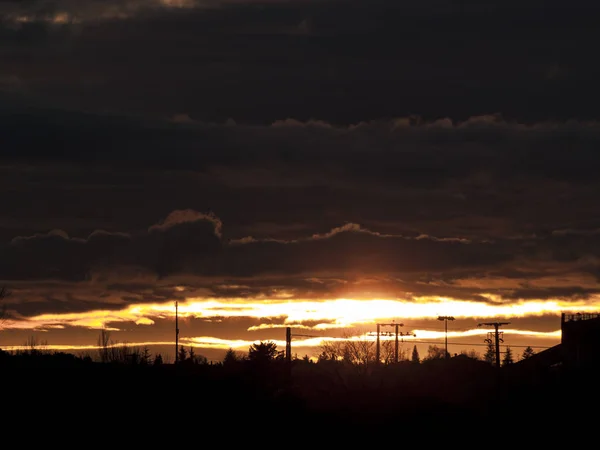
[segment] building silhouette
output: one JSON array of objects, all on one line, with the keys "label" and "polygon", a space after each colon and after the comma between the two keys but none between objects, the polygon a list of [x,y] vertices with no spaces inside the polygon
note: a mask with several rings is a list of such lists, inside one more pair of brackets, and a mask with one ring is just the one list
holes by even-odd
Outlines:
[{"label": "building silhouette", "polygon": [[600,314],[594,313],[581,313],[569,314],[563,313],[561,316],[561,346],[562,363],[566,366],[575,368],[579,368],[597,365],[600,360]]},{"label": "building silhouette", "polygon": [[517,362],[522,366],[534,366],[541,368],[563,367],[569,369],[582,369],[591,367],[600,366],[600,313],[561,313],[561,343],[535,354],[531,357]]}]

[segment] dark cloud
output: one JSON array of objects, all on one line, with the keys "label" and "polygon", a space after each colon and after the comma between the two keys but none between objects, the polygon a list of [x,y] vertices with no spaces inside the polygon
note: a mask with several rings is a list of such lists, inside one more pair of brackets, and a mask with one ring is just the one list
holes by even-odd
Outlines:
[{"label": "dark cloud", "polygon": [[600,218],[597,206],[600,127],[597,112],[600,67],[593,55],[600,36],[595,21],[599,7],[588,2],[557,3],[528,0],[517,4],[488,0],[458,7],[451,1],[400,2],[396,1],[135,1],[126,2],[60,1],[3,2],[0,6],[0,205],[0,281],[13,287],[12,311],[26,316],[49,311],[73,312],[196,296],[264,298],[285,292],[305,298],[436,295],[486,302],[541,298],[581,299],[597,292]]},{"label": "dark cloud", "polygon": [[132,236],[122,233],[94,232],[87,239],[71,238],[63,231],[59,230],[27,237],[17,237],[4,247],[3,273],[2,278],[11,279],[61,279],[79,281],[89,279],[94,269],[108,269],[131,266],[149,269],[159,277],[184,270],[191,256],[194,267],[201,268],[203,259],[210,259],[220,246],[217,234],[218,230],[212,217],[193,212],[189,214],[194,220],[176,212],[163,223],[150,227],[147,232]]},{"label": "dark cloud", "polygon": [[[587,234],[600,226],[594,207],[598,159],[599,125],[595,122],[545,122],[527,126],[494,116],[474,117],[464,122],[440,121],[420,123],[404,119],[360,123],[352,126],[335,126],[322,122],[283,121],[267,126],[172,123],[102,115],[32,109],[16,113],[14,108],[2,112],[2,202],[8,213],[2,228],[4,239],[61,229],[73,236],[85,238],[98,227],[111,232],[140,231],[178,209],[213,210],[225,224],[225,238],[255,237],[292,239],[297,236],[323,232],[350,222],[384,233],[443,238],[491,239],[563,233],[565,229]],[[52,213],[39,215],[46,208]]]},{"label": "dark cloud", "polygon": [[564,2],[529,0],[514,3],[492,0],[459,5],[449,0],[415,2],[348,0],[264,2],[246,1],[164,1],[84,2],[3,2],[1,32],[3,65],[0,79],[33,97],[85,109],[164,115],[187,114],[196,120],[221,121],[231,118],[238,122],[266,124],[289,116],[303,121],[311,118],[346,124],[415,114],[432,118],[450,117],[461,121],[470,116],[501,112],[505,117],[524,121],[597,118],[596,107],[600,92],[596,81],[600,67],[593,56],[599,36],[595,19],[600,11],[594,2],[574,1],[565,7]]},{"label": "dark cloud", "polygon": [[[223,125],[195,122],[182,124],[98,114],[84,114],[76,112],[12,107],[1,109],[3,161],[15,163],[68,163],[105,165],[109,167],[190,170],[221,176],[229,183],[262,185],[271,183],[294,185],[321,182],[334,176],[347,184],[397,180],[395,184],[438,187],[450,182],[477,176],[470,183],[488,184],[505,182],[518,183],[520,177],[537,178],[566,183],[594,180],[598,158],[596,148],[600,139],[599,122],[548,122],[526,125],[508,121],[497,115],[474,117],[460,123],[447,119],[417,124],[403,118],[386,121],[362,122],[347,126],[335,126],[322,122],[278,121],[269,126]],[[291,178],[274,171],[287,169]],[[258,181],[252,174],[269,176]]]},{"label": "dark cloud", "polygon": [[131,235],[96,231],[86,239],[71,238],[63,231],[58,230],[28,237],[17,237],[4,246],[3,279],[60,279],[78,281],[89,279],[93,270],[117,270],[121,267],[140,267],[155,273],[159,278],[180,273],[202,276],[251,277],[261,275],[310,274],[345,272],[380,273],[389,270],[406,272],[427,270],[440,271],[503,261],[512,258],[501,250],[498,254],[492,254],[492,246],[486,243],[473,243],[451,240],[382,235],[364,230],[357,226],[343,227],[321,236],[317,235],[293,241],[244,239],[227,243],[222,241],[218,232],[221,222],[213,215],[205,215],[191,211],[186,212],[176,211],[172,215],[189,216],[194,219],[152,226],[147,232]]},{"label": "dark cloud", "polygon": [[[560,249],[574,253],[568,260],[551,251],[555,244],[551,236],[542,240],[508,240],[476,242],[462,239],[442,239],[426,236],[410,237],[377,233],[354,225],[347,225],[321,235],[313,235],[290,241],[270,239],[262,240],[251,238],[225,242],[221,234],[221,222],[217,216],[189,211],[175,211],[164,221],[137,234],[95,232],[86,239],[71,238],[61,231],[27,237],[17,237],[3,247],[2,280],[58,280],[81,283],[119,293],[120,302],[115,305],[172,300],[179,284],[204,291],[204,295],[248,298],[278,296],[280,292],[291,292],[298,297],[312,297],[385,294],[391,292],[411,292],[409,296],[436,295],[487,301],[485,295],[492,293],[508,301],[529,298],[583,298],[599,290],[594,286],[540,286],[530,282],[541,279],[549,273],[503,273],[504,283],[479,286],[463,281],[484,279],[501,268],[519,264],[530,270],[553,264],[553,275],[577,272],[585,275],[585,265],[573,266],[573,261],[597,253],[593,248],[582,249],[561,244]],[[90,307],[88,301],[79,301],[77,295],[65,293],[63,300],[46,294],[44,300],[51,311],[64,310],[63,301],[72,310],[78,310],[77,303]],[[25,309],[35,312],[43,306],[31,301]],[[134,282],[141,272],[147,278]]]}]

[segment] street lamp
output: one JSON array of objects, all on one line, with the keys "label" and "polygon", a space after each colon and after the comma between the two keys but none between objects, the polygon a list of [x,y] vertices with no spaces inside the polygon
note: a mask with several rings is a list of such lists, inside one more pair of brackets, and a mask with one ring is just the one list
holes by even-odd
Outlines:
[{"label": "street lamp", "polygon": [[448,358],[449,356],[448,350],[447,335],[447,325],[449,320],[455,320],[455,318],[451,316],[440,316],[439,315],[438,320],[446,322],[445,323],[445,357]]}]

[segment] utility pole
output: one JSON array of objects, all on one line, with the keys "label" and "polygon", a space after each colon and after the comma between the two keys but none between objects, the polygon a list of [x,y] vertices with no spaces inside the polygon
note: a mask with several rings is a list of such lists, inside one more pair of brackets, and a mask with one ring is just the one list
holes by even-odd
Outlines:
[{"label": "utility pole", "polygon": [[286,361],[288,365],[291,363],[291,335],[292,337],[291,331],[291,327],[286,327],[286,351],[285,355],[286,357]]},{"label": "utility pole", "polygon": [[[499,344],[503,341],[498,330],[500,326],[509,324],[511,322],[489,322],[487,323],[482,323],[478,324],[478,327],[483,326],[493,326],[495,330],[494,333],[495,349],[496,363],[496,367],[500,369],[500,353]],[[491,342],[491,339],[487,339],[486,342]]]},{"label": "utility pole", "polygon": [[455,320],[455,318],[451,316],[439,316],[438,319],[440,321],[444,321],[445,323],[445,358],[447,359],[449,358],[448,347],[448,342],[447,338],[448,330],[448,323],[449,319],[451,321]]},{"label": "utility pole", "polygon": [[379,364],[380,362],[380,330],[381,324],[378,323],[376,326],[377,327],[376,332],[376,364]]},{"label": "utility pole", "polygon": [[398,362],[399,354],[399,343],[398,339],[399,329],[400,324],[395,324],[395,341],[394,358],[394,362],[396,363]]},{"label": "utility pole", "polygon": [[285,357],[287,362],[291,364],[291,357],[292,345],[291,347],[292,340],[292,336],[310,337],[314,338],[317,337],[321,337],[321,336],[305,334],[292,334],[291,327],[286,327],[286,352]]},{"label": "utility pole", "polygon": [[177,365],[178,361],[178,339],[179,335],[178,318],[178,303],[179,302],[175,301],[175,362]]},{"label": "utility pole", "polygon": [[399,359],[399,336],[407,336],[409,335],[414,336],[414,333],[400,333],[398,328],[405,325],[401,323],[385,323],[379,324],[378,322],[377,327],[376,350],[376,363],[379,364],[380,362],[380,342],[381,326],[391,326],[395,327],[395,341],[394,362],[397,363]]},{"label": "utility pole", "polygon": [[[286,367],[286,371],[287,383],[291,382],[291,364],[292,342],[292,332],[291,327],[286,327],[286,349],[285,353]],[[304,334],[294,334],[294,336],[311,337],[319,337],[319,336]]]}]

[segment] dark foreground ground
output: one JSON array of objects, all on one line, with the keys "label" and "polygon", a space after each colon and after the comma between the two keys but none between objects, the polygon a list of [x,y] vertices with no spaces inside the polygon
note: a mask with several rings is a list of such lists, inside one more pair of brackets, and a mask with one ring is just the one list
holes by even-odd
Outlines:
[{"label": "dark foreground ground", "polygon": [[116,365],[77,361],[26,360],[17,364],[2,362],[2,429],[6,432],[17,430],[27,442],[40,441],[74,445],[82,438],[87,446],[124,446],[155,447],[169,445],[246,445],[312,447],[317,445],[378,446],[411,438],[428,444],[449,439],[488,439],[496,445],[508,438],[512,443],[517,432],[521,443],[536,436],[538,440],[596,435],[599,402],[598,369],[572,370],[561,368],[496,369],[485,362],[453,359],[424,364],[377,367],[365,371],[336,364],[293,362],[291,368],[282,363],[269,366],[240,365],[233,367],[205,365],[183,367],[171,365],[159,367]]}]

